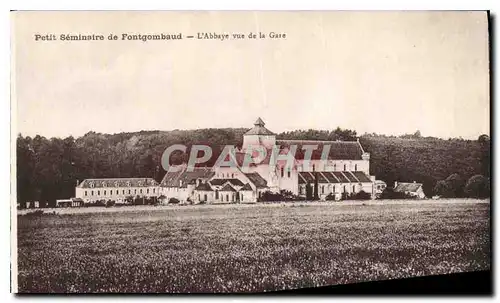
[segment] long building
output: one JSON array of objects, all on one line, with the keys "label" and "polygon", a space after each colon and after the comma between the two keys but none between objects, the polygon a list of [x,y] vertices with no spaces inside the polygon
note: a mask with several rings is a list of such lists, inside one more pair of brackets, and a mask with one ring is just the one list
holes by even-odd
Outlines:
[{"label": "long building", "polygon": [[152,178],[115,178],[113,179],[86,179],[77,185],[75,189],[75,197],[80,198],[86,203],[105,200],[112,200],[118,202],[124,202],[129,197],[159,197],[159,190],[158,183]]},{"label": "long building", "polygon": [[[306,196],[308,186],[318,182],[318,198],[323,199],[332,194],[338,200],[344,194],[351,194],[363,191],[369,194],[374,198],[376,193],[374,187],[375,177],[369,175],[370,154],[365,152],[359,141],[328,141],[276,140],[276,135],[266,128],[262,119],[258,118],[253,127],[244,134],[242,147],[233,151],[224,160],[229,160],[238,165],[227,165],[220,163],[212,167],[195,167],[190,171],[186,164],[170,167],[159,184],[153,178],[87,179],[77,185],[75,196],[89,202],[100,200],[124,201],[128,197],[158,197],[163,196],[165,201],[175,198],[182,202],[190,201],[194,203],[204,202],[209,203],[255,202],[267,191],[276,193],[285,190],[299,196]],[[296,147],[292,165],[284,161],[273,161],[272,156],[274,148],[279,149],[279,155],[284,155]],[[254,153],[256,146],[266,150],[265,157],[258,158]],[[311,151],[310,157],[305,157],[310,146],[317,147]]]}]

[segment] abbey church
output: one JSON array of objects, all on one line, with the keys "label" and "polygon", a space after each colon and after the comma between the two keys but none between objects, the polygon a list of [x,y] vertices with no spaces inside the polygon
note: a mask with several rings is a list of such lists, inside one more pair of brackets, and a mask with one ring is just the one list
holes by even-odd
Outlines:
[{"label": "abbey church", "polygon": [[[248,202],[256,202],[265,191],[278,192],[285,190],[299,196],[306,196],[306,187],[314,183],[317,177],[318,187],[318,198],[323,199],[329,195],[333,195],[336,199],[340,199],[343,193],[351,194],[363,191],[374,197],[374,185],[375,177],[369,175],[370,155],[364,151],[359,141],[315,141],[293,140],[277,140],[275,134],[266,128],[262,119],[258,118],[253,127],[244,134],[242,147],[229,155],[237,165],[216,165],[212,167],[196,167],[192,170],[187,169],[187,164],[169,169],[159,185],[159,193],[168,199],[173,198],[185,201],[213,203]],[[282,155],[295,148],[292,166],[286,161],[272,161],[272,149],[277,147]],[[254,148],[258,145],[268,151],[264,157],[249,163],[245,163],[245,156],[250,153],[254,154],[250,147]],[[310,151],[309,158],[305,156],[312,145],[315,149]]]}]

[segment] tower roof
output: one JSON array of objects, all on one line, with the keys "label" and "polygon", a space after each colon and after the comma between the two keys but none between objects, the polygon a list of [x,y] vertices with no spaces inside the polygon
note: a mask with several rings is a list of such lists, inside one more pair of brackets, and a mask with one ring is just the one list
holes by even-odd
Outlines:
[{"label": "tower roof", "polygon": [[259,117],[254,124],[256,126],[265,126],[265,124],[261,118]]},{"label": "tower roof", "polygon": [[260,117],[255,121],[254,126],[254,127],[244,134],[247,135],[275,135],[275,134],[263,126],[266,125]]}]

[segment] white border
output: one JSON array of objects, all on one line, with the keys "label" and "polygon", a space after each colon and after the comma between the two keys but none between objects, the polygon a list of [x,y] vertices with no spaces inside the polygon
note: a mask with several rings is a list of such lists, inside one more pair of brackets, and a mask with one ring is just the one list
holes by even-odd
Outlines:
[{"label": "white border", "polygon": [[[0,89],[5,101],[1,103],[0,121],[3,125],[0,129],[0,133],[2,137],[0,152],[0,164],[0,184],[5,186],[1,192],[3,196],[3,208],[2,233],[3,247],[10,247],[10,211],[7,201],[10,201],[9,185],[11,178],[10,174],[11,162],[10,152],[15,145],[10,142],[11,127],[10,122],[10,70],[4,67],[10,66],[11,61],[10,38],[10,15],[9,10],[484,10],[489,9],[494,16],[498,11],[499,0],[478,0],[474,1],[458,0],[452,1],[430,0],[422,0],[410,2],[381,0],[375,1],[368,1],[355,0],[339,2],[311,0],[299,1],[295,0],[283,1],[260,0],[248,1],[188,1],[154,1],[148,0],[134,1],[117,1],[91,0],[75,2],[63,1],[34,1],[7,1],[8,6],[3,12],[1,20],[3,39],[2,55],[4,68],[2,73],[3,81]],[[12,301],[16,299],[10,292],[10,250],[2,249],[0,259],[0,276],[2,288],[2,302]],[[124,298],[110,297],[71,297],[72,300],[84,300],[89,299],[100,301],[105,299],[117,302]],[[455,301],[460,298],[407,298],[406,300],[423,300],[430,302],[438,299]],[[216,297],[212,299],[228,299],[241,301],[252,298]],[[287,298],[272,297],[265,300],[274,301]],[[495,277],[495,289],[498,289],[499,277]],[[495,206],[493,217],[497,218],[498,206]],[[493,184],[494,196],[497,196],[496,184]],[[493,243],[497,242],[498,234],[494,233]],[[298,297],[294,299],[307,300],[311,298]],[[177,300],[181,298],[169,297],[168,300]],[[494,32],[498,33],[496,24],[494,24]],[[497,87],[498,75],[493,85]],[[128,299],[137,300],[143,299],[135,297]],[[39,299],[50,300],[54,298],[38,298]],[[496,55],[497,48],[492,46]],[[341,297],[334,300],[346,300]],[[388,300],[388,298],[381,298],[377,300]],[[493,270],[497,268],[495,261]],[[402,300],[396,296],[395,300]],[[200,299],[199,296],[191,299]],[[494,168],[498,169],[496,162]],[[498,115],[498,110],[494,112]],[[493,133],[497,133],[497,128]],[[497,142],[495,137],[493,142]],[[473,298],[463,298],[468,300]]]}]

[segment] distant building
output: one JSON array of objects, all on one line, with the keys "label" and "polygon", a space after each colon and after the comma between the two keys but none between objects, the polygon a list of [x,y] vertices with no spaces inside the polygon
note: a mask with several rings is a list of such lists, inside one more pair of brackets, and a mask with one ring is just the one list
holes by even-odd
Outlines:
[{"label": "distant building", "polygon": [[76,186],[75,191],[75,196],[81,199],[86,203],[94,202],[104,200],[104,201],[111,200],[120,203],[124,202],[129,197],[155,197],[159,196],[158,183],[152,178],[117,178],[113,179],[86,179]]},{"label": "distant building", "polygon": [[425,194],[423,190],[423,184],[414,182],[413,183],[409,183],[399,182],[396,181],[394,185],[394,192],[404,193],[417,198],[422,199],[426,198]]},{"label": "distant building", "polygon": [[56,207],[80,207],[84,205],[84,201],[80,198],[72,198],[68,199],[60,199],[56,200]]},{"label": "distant building", "polygon": [[374,185],[374,190],[376,197],[380,197],[385,189],[387,188],[387,183],[381,180],[375,180]]},{"label": "distant building", "polygon": [[[278,192],[282,190],[286,190],[296,195],[306,196],[306,186],[314,184],[316,177],[318,181],[318,196],[323,199],[330,194],[339,197],[344,193],[350,194],[364,191],[375,197],[374,184],[375,177],[369,175],[370,154],[364,151],[359,141],[276,140],[276,135],[265,127],[265,123],[260,118],[254,123],[254,127],[244,134],[242,148],[230,154],[226,161],[232,160],[238,167],[219,165],[212,167],[195,167],[193,171],[188,171],[186,164],[170,168],[165,175],[159,186],[161,195],[165,196],[167,201],[171,198],[175,198],[181,201],[205,201],[210,203],[255,202],[265,191]],[[274,146],[278,147],[280,156],[287,153],[293,145],[297,147],[292,167],[288,167],[284,161],[275,163],[271,161],[272,150]],[[249,146],[260,146],[267,150],[266,157],[257,161],[252,153],[250,163],[245,163]],[[318,148],[313,152],[308,166],[304,158],[304,145],[314,145]],[[323,146],[330,146],[326,159],[322,159]]]}]

